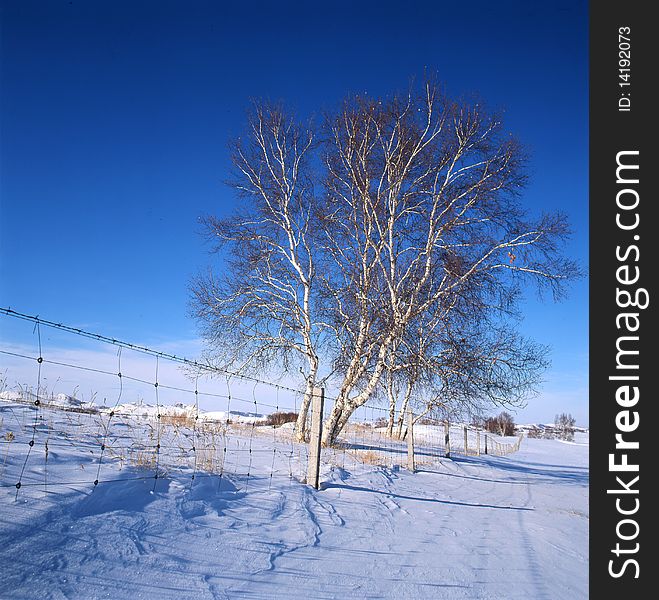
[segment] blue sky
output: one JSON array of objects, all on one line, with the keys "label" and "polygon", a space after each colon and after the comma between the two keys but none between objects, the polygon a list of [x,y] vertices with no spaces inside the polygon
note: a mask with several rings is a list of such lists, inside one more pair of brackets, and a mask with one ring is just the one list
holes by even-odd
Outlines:
[{"label": "blue sky", "polygon": [[[282,100],[305,116],[334,105],[349,91],[375,95],[406,88],[411,77],[435,71],[453,96],[478,92],[491,107],[505,110],[506,126],[520,138],[531,154],[530,183],[523,198],[531,213],[557,209],[568,214],[575,233],[567,253],[588,265],[588,11],[586,2],[449,2],[265,3],[22,0],[1,2],[0,136],[0,306],[139,343],[189,349],[195,347],[196,325],[188,315],[188,281],[213,260],[199,233],[198,216],[229,212],[236,201],[224,183],[228,172],[227,139],[239,133],[250,97]],[[588,300],[586,278],[573,286],[569,298],[558,305],[529,296],[522,331],[554,349],[542,396],[517,415],[518,421],[551,421],[557,412],[570,411],[580,423],[588,423]],[[17,343],[25,329],[0,316],[0,338]]]}]

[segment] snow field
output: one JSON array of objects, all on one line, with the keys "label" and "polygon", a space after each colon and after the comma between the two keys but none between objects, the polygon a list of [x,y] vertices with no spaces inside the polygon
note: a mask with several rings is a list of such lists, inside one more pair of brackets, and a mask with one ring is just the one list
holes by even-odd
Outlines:
[{"label": "snow field", "polygon": [[[579,599],[587,597],[588,537],[588,434],[578,434],[573,445],[551,440],[524,440],[519,452],[505,456],[455,456],[448,460],[429,446],[420,446],[417,474],[399,467],[405,463],[404,443],[390,442],[384,449],[376,427],[355,426],[348,448],[324,450],[320,492],[300,483],[306,470],[306,447],[292,442],[290,423],[279,428],[257,426],[255,422],[223,423],[156,422],[151,416],[132,415],[125,406],[114,416],[42,408],[39,412],[22,403],[0,402],[0,576],[3,582],[0,597],[15,598],[415,598]],[[160,440],[157,457],[153,445]]]}]

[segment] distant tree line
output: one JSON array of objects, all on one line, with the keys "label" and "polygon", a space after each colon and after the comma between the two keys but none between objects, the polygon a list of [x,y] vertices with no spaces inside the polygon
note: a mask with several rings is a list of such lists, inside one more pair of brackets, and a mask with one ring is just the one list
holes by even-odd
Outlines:
[{"label": "distant tree line", "polygon": [[576,420],[571,414],[567,413],[556,414],[554,426],[557,437],[564,440],[571,441],[573,440],[574,436]]},{"label": "distant tree line", "polygon": [[515,424],[514,419],[510,413],[504,411],[494,417],[485,418],[483,425],[486,431],[501,436],[511,436],[515,435]]}]

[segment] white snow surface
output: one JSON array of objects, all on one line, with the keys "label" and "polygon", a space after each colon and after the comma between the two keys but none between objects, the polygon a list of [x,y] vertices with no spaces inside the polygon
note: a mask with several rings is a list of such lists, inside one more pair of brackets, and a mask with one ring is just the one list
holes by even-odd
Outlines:
[{"label": "white snow surface", "polygon": [[[230,446],[222,476],[186,468],[164,470],[156,480],[148,467],[105,455],[99,467],[99,436],[76,434],[93,422],[108,423],[106,415],[77,415],[60,410],[43,409],[35,416],[35,409],[7,400],[0,405],[0,598],[200,599],[436,599],[577,600],[588,596],[588,436],[578,432],[573,444],[541,439],[524,439],[519,452],[502,457],[484,456],[440,458],[415,473],[345,460],[324,461],[318,492],[290,475],[304,472],[306,454],[290,441],[291,425],[247,437],[251,427],[243,424],[235,446]],[[116,442],[138,417],[114,418],[111,431]],[[171,439],[182,439],[182,431],[176,430]],[[231,456],[231,447],[244,450]]]},{"label": "white snow surface", "polygon": [[[65,409],[74,409],[97,410],[93,402],[86,402],[75,397],[63,393],[59,393],[55,395],[40,395],[38,400],[45,405]],[[0,400],[9,402],[13,401],[20,402],[33,402],[38,397],[31,391],[21,391],[5,390],[0,392]]]}]

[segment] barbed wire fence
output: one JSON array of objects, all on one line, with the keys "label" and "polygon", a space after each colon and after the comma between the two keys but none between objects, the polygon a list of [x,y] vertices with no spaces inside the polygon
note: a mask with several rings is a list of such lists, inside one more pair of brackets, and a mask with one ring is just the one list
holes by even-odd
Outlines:
[{"label": "barbed wire fence", "polygon": [[[34,388],[24,383],[10,390],[5,376],[0,407],[0,488],[15,488],[14,500],[31,490],[46,496],[68,491],[88,492],[113,483],[135,481],[150,485],[151,493],[159,493],[174,473],[185,476],[191,488],[204,477],[220,491],[244,493],[252,489],[270,490],[275,480],[287,479],[289,484],[306,482],[310,457],[309,444],[296,442],[292,415],[296,415],[302,391],[280,383],[222,369],[207,364],[0,307],[0,315],[29,323],[33,329],[33,351],[25,350],[27,346],[0,348],[0,355],[34,364]],[[357,410],[334,446],[322,449],[322,468],[330,471],[362,465],[391,469],[410,468],[434,468],[440,459],[456,455],[507,454],[519,449],[521,437],[514,443],[503,443],[474,426],[452,424],[443,419],[394,413],[395,431],[391,435],[386,425],[391,409],[380,406],[366,406]],[[79,359],[57,356],[62,350],[45,344],[41,330],[45,328],[117,349],[113,356],[114,366],[85,364]],[[64,370],[91,375],[110,383],[111,395],[105,396],[101,407],[93,397],[88,401],[47,389],[45,372],[52,369],[56,374]],[[171,382],[161,368],[166,363],[186,371],[185,384]],[[129,357],[139,356],[151,363],[152,376],[131,367]],[[281,394],[288,395],[293,411],[283,412]],[[213,411],[200,410],[200,399],[213,404]]]}]

